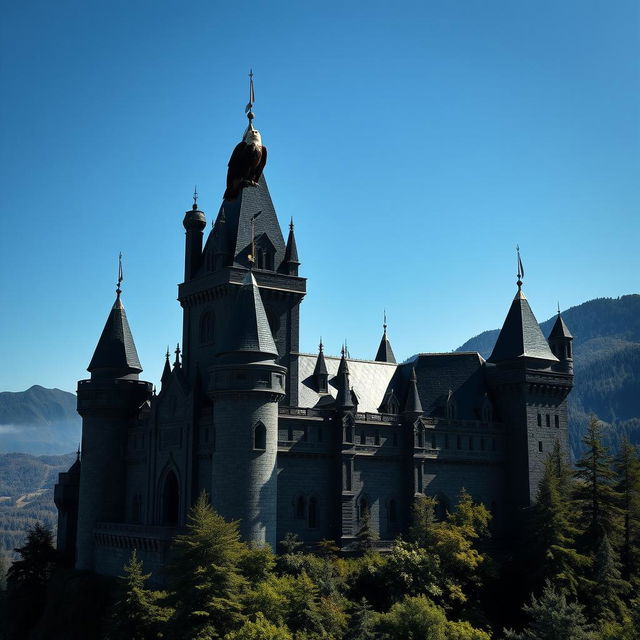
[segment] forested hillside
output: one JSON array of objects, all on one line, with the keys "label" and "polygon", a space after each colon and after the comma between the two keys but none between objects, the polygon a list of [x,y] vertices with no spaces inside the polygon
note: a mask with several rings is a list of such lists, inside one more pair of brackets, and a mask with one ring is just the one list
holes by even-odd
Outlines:
[{"label": "forested hillside", "polygon": [[57,514],[53,499],[53,488],[59,472],[68,470],[75,458],[75,453],[57,456],[34,456],[26,454],[0,454],[0,554],[11,555],[13,549],[22,544],[26,531],[38,521],[50,527],[54,530],[57,522]]},{"label": "forested hillside", "polygon": [[76,395],[57,389],[47,389],[37,384],[23,392],[0,392],[0,453],[22,452],[36,455],[41,454],[62,454],[76,449],[80,439],[81,421],[76,411]]},{"label": "forested hillside", "polygon": [[[625,434],[636,444],[640,443],[640,295],[628,295],[618,298],[604,298],[592,300],[567,310],[562,315],[574,337],[574,353],[575,385],[569,401],[570,413],[570,439],[574,457],[579,457],[582,436],[591,415],[595,415],[607,425],[605,435],[608,443],[616,448]],[[497,329],[482,333],[463,344],[457,351],[477,351],[485,358],[489,357],[499,333]],[[543,331],[547,336],[555,321],[553,317],[540,324]]]}]

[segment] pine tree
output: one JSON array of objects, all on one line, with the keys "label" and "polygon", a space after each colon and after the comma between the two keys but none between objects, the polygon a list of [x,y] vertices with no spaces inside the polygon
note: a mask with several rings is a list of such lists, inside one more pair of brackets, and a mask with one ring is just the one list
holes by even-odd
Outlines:
[{"label": "pine tree", "polygon": [[378,538],[378,534],[372,525],[370,511],[366,506],[362,511],[362,515],[360,521],[360,527],[356,535],[358,549],[362,552],[370,551],[374,547],[375,542]]},{"label": "pine tree", "polygon": [[246,585],[246,580],[241,574],[238,567],[247,547],[239,539],[238,522],[227,522],[213,510],[208,501],[207,495],[204,491],[188,513],[187,533],[176,536],[173,542],[175,558],[170,568],[170,601],[176,610],[171,622],[173,629],[172,638],[184,638],[190,640],[197,638],[220,637],[240,626],[245,620],[241,612],[240,597]]},{"label": "pine tree", "polygon": [[409,540],[416,543],[424,548],[428,548],[432,545],[434,536],[434,529],[437,523],[436,516],[436,512],[437,498],[430,496],[417,496],[414,500],[412,508],[411,523],[408,533]]},{"label": "pine tree", "polygon": [[365,598],[361,598],[360,602],[354,604],[350,620],[349,627],[344,637],[344,640],[375,640],[376,636],[374,628],[376,617],[371,606]]},{"label": "pine tree", "polygon": [[161,607],[158,603],[164,594],[147,590],[145,584],[151,574],[143,574],[143,563],[137,557],[137,553],[134,548],[129,561],[123,567],[124,575],[120,577],[120,595],[113,608],[112,622],[108,636],[109,640],[148,640],[161,637],[161,630],[170,617],[172,612],[169,608]]},{"label": "pine tree", "polygon": [[614,464],[617,482],[615,487],[621,497],[620,504],[623,516],[623,536],[621,552],[622,568],[623,577],[627,580],[634,579],[640,579],[640,458],[637,448],[625,438],[622,443],[619,453]]},{"label": "pine tree", "polygon": [[575,541],[579,531],[574,524],[575,514],[571,501],[571,470],[565,459],[560,443],[556,441],[554,448],[546,460],[544,474],[539,486],[536,503],[532,506],[529,529],[533,533],[527,551],[532,562],[532,569],[536,575],[535,584],[541,586],[549,579],[555,586],[571,595],[575,596],[577,592],[579,568],[588,565],[588,559],[575,549]]},{"label": "pine tree", "polygon": [[582,547],[586,553],[594,557],[605,532],[611,541],[616,541],[620,527],[621,510],[619,506],[620,496],[614,487],[615,473],[612,468],[612,459],[602,441],[602,425],[594,416],[590,423],[583,442],[587,448],[577,465],[576,477],[579,481],[576,485],[574,496],[578,509],[579,520],[582,527]]},{"label": "pine tree", "polygon": [[624,596],[630,589],[629,583],[621,578],[618,558],[609,541],[608,535],[604,532],[594,560],[592,587],[589,600],[589,607],[592,612],[594,620],[599,622],[608,621],[619,621],[624,618],[627,610],[623,600]]},{"label": "pine tree", "polygon": [[590,628],[585,617],[582,606],[577,602],[568,602],[564,593],[556,591],[552,584],[547,582],[540,597],[532,596],[530,603],[523,606],[523,611],[530,617],[531,621],[528,627],[520,633],[509,630],[505,631],[505,637],[509,640],[589,640],[593,637],[590,633]]}]

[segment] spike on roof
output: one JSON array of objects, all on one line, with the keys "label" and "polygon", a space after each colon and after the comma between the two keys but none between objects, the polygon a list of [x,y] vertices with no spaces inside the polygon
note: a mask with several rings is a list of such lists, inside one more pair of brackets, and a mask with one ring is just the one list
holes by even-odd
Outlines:
[{"label": "spike on roof", "polygon": [[404,413],[422,414],[423,410],[417,387],[417,378],[415,368],[412,366],[410,378],[408,383],[406,399],[405,398]]},{"label": "spike on roof", "polygon": [[548,339],[559,338],[573,338],[559,311],[557,317]]},{"label": "spike on roof", "polygon": [[492,353],[487,361],[492,363],[522,357],[538,358],[558,362],[557,358],[553,355],[524,294],[519,287],[509,310]]},{"label": "spike on roof", "polygon": [[271,356],[278,357],[278,352],[271,331],[256,280],[252,272],[248,271],[237,294],[230,324],[230,332],[227,352],[244,352],[259,353]]},{"label": "spike on roof", "polygon": [[348,409],[354,407],[349,378],[349,369],[346,357],[346,349],[343,347],[342,357],[338,369],[335,382],[337,387],[336,404],[337,407]]},{"label": "spike on roof", "polygon": [[295,239],[293,219],[292,217],[289,227],[289,233],[285,250],[285,254],[283,262],[286,264],[292,264],[299,265],[300,263],[298,256],[297,247]]},{"label": "spike on roof", "polygon": [[387,332],[386,311],[384,315],[383,334],[379,347],[375,357],[375,361],[382,362],[396,363],[396,359],[387,336]]},{"label": "spike on roof", "polygon": [[165,356],[165,362],[161,378],[161,384],[164,386],[170,378],[171,374],[170,356],[169,352],[169,348],[167,345],[167,350]]},{"label": "spike on roof", "polygon": [[106,322],[92,358],[87,370],[98,377],[111,377],[115,378],[132,375],[137,376],[142,370],[133,338],[128,322],[125,310],[120,297],[119,286],[116,299]]},{"label": "spike on roof", "polygon": [[328,375],[328,370],[326,364],[325,358],[324,357],[322,339],[320,340],[318,356],[316,362],[314,370],[314,376],[321,375]]}]

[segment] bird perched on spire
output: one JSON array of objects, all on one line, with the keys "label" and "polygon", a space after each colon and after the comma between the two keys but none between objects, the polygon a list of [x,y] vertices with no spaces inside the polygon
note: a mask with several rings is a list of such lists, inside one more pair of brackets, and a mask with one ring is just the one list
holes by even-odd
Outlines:
[{"label": "bird perched on spire", "polygon": [[249,123],[241,141],[234,149],[228,164],[227,187],[224,196],[224,200],[232,200],[237,197],[242,188],[249,186],[257,186],[267,160],[267,148],[262,145],[261,135],[253,126],[254,115],[251,109],[254,100],[253,77],[251,72],[250,77],[250,100],[247,106]]}]

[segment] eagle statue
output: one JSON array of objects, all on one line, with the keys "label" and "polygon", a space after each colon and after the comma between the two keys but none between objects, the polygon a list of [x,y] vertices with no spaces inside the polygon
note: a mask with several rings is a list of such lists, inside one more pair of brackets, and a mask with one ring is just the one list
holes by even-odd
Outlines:
[{"label": "eagle statue", "polygon": [[229,160],[225,195],[224,200],[234,200],[244,186],[257,186],[267,160],[267,148],[262,145],[261,135],[250,122],[241,142],[235,147]]}]

